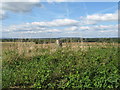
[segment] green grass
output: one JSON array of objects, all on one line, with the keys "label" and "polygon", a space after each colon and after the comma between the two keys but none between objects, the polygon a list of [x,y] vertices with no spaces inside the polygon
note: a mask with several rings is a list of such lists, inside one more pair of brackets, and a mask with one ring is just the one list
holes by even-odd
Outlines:
[{"label": "green grass", "polygon": [[2,82],[3,88],[47,88],[96,88],[119,88],[120,86],[120,74],[119,70],[120,68],[118,56],[119,52],[118,53],[118,48],[113,46],[110,46],[106,48],[100,47],[95,47],[89,48],[86,50],[81,50],[83,49],[79,48],[76,50],[71,49],[70,47],[62,49],[62,48],[55,51],[56,52],[49,53],[48,49],[43,49],[39,51],[44,53],[44,54],[31,57],[32,58],[26,58],[18,55],[16,52],[12,51],[6,51],[6,53],[5,57],[9,57],[9,59],[5,60],[7,58],[3,58],[3,64],[2,78]]}]

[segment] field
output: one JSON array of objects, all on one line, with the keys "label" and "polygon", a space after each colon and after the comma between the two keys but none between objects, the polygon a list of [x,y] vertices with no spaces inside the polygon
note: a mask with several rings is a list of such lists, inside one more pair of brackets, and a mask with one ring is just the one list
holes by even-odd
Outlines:
[{"label": "field", "polygon": [[51,88],[120,88],[120,73],[119,69],[120,69],[119,59],[118,55],[119,55],[118,43],[96,43],[98,42],[90,43],[86,42],[80,43],[63,43],[63,47],[62,48],[58,47],[56,47],[55,43],[47,44],[36,44],[32,42],[3,42],[2,45],[3,46],[2,51],[2,84],[3,88],[42,88],[46,89]]}]

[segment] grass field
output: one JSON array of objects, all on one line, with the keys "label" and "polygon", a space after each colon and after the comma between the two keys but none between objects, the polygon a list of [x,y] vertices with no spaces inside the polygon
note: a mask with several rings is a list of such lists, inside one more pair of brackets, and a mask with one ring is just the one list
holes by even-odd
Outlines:
[{"label": "grass field", "polygon": [[80,43],[63,43],[63,47],[58,49],[54,43],[50,44],[36,44],[31,42],[25,43],[27,42],[14,42],[16,43],[10,42],[5,42],[3,43],[2,44],[3,48],[2,49],[2,84],[3,88],[46,88],[44,89],[53,88],[120,88],[120,73],[119,69],[120,69],[119,59],[118,54],[119,56],[118,44],[116,43],[84,43],[86,42]]}]

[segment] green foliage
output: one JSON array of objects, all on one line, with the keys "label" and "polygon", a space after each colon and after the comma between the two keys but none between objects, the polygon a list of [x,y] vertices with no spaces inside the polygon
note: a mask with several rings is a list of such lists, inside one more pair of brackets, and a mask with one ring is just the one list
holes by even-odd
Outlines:
[{"label": "green foliage", "polygon": [[[13,52],[6,52],[6,54],[13,55],[17,55],[13,57],[11,57],[10,61],[8,60],[3,60],[3,73],[2,71],[3,80],[2,85],[3,83],[3,88],[17,87],[22,88],[46,88],[44,89],[51,88],[119,88],[120,86],[120,75],[118,61],[118,48],[113,46],[105,48],[98,47],[94,47],[90,48],[87,50],[83,50],[79,47],[78,50],[74,50],[69,47],[67,48],[63,48],[59,49],[52,53],[48,53],[30,58],[22,58],[24,57],[18,55]],[[42,52],[47,52],[47,48],[43,50],[39,50]],[[19,56],[20,57],[16,59],[17,56]],[[13,62],[11,63],[8,62]]]}]

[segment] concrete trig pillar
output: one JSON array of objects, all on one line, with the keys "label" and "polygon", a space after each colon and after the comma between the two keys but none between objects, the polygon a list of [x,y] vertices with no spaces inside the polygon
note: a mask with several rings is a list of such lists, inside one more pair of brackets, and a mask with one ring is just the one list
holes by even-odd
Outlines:
[{"label": "concrete trig pillar", "polygon": [[62,47],[62,42],[60,40],[56,40],[56,46],[58,47]]}]

